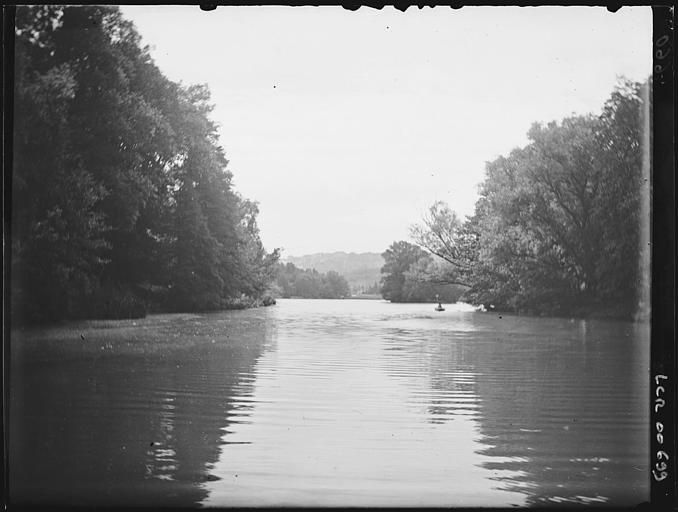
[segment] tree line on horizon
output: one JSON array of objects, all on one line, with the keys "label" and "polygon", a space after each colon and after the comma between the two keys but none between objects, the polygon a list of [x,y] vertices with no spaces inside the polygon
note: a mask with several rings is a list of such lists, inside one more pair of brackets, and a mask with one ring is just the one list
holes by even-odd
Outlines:
[{"label": "tree line on horizon", "polygon": [[259,303],[274,278],[279,251],[267,252],[262,245],[257,224],[258,205],[235,192],[214,121],[210,121],[210,90],[204,85],[187,86],[170,80],[158,69],[132,23],[124,19],[116,6],[18,6],[15,21],[14,164],[12,178],[11,239],[11,313],[16,322],[38,322],[83,317],[142,317],[149,307],[167,311],[188,311],[245,306]]},{"label": "tree line on horizon", "polygon": [[274,294],[283,298],[334,299],[346,298],[351,296],[351,290],[348,281],[336,271],[329,271],[325,273],[321,273],[314,269],[300,269],[290,262],[284,263],[279,262],[277,268],[277,279],[273,290]]},{"label": "tree line on horizon", "polygon": [[486,172],[473,215],[463,220],[444,202],[435,202],[421,221],[410,229],[412,242],[395,241],[383,255],[387,263],[382,269],[382,295],[395,302],[409,300],[408,290],[417,284],[421,286],[446,284],[461,287],[461,300],[500,311],[546,315],[600,316],[627,318],[648,314],[647,279],[649,264],[649,248],[643,245],[642,224],[649,228],[649,169],[643,173],[644,116],[649,116],[649,82],[642,83],[621,79],[605,103],[599,115],[574,115],[557,122],[534,124],[528,133],[529,143],[486,164]]}]

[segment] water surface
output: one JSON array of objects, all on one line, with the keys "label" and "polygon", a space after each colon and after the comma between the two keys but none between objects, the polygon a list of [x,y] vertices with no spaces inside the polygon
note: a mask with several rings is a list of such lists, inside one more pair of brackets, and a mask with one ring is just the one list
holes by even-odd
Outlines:
[{"label": "water surface", "polygon": [[649,332],[647,326],[623,322],[521,317],[481,313],[460,305],[439,313],[429,304],[400,305],[366,300],[281,300],[275,307],[197,315],[157,315],[135,322],[88,323],[85,341],[72,328],[51,337],[37,331],[15,332],[12,347],[10,422],[10,497],[16,504],[164,504],[216,506],[277,505],[488,506],[571,504],[633,505],[647,499]]}]

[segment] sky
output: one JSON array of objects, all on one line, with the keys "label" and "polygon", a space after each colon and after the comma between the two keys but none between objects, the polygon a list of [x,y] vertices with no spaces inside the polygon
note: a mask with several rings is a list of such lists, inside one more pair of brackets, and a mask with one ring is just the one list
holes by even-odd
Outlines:
[{"label": "sky", "polygon": [[266,249],[283,248],[283,257],[322,252],[383,252],[393,241],[409,239],[409,229],[435,200],[445,201],[462,217],[472,214],[487,163],[528,142],[526,134],[533,122],[546,123],[572,114],[598,113],[621,75],[642,82],[652,71],[650,7],[624,7],[614,14],[601,7],[518,7],[410,8],[404,13],[393,8],[345,10],[340,7],[232,6],[205,12],[194,6],[125,6],[120,9],[135,24],[158,67],[168,78],[186,84],[207,83],[215,106],[212,117],[217,122],[235,187],[242,195],[259,203],[259,228]]}]

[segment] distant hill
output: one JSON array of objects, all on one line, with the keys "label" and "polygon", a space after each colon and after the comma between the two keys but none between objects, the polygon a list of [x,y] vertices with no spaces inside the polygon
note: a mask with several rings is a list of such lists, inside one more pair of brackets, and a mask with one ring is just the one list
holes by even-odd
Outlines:
[{"label": "distant hill", "polygon": [[345,277],[351,287],[353,293],[358,293],[366,291],[381,279],[380,269],[384,264],[384,260],[380,253],[356,253],[334,252],[332,253],[319,253],[301,256],[287,256],[283,260],[303,269],[315,269],[319,272],[324,273],[334,271]]}]

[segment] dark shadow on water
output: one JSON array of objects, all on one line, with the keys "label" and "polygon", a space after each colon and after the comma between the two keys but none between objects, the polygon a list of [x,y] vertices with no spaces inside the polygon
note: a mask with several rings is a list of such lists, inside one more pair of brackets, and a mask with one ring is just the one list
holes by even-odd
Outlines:
[{"label": "dark shadow on water", "polygon": [[461,414],[478,425],[478,465],[486,470],[492,488],[524,494],[527,506],[589,505],[634,505],[648,499],[649,487],[647,461],[649,404],[648,400],[649,332],[647,324],[607,321],[552,319],[534,319],[506,316],[501,321],[476,314],[474,330],[456,330],[452,320],[443,329],[405,332],[393,329],[385,348],[393,364],[388,370],[392,377],[409,380],[412,368],[429,375],[428,422],[440,425],[453,421]]},{"label": "dark shadow on water", "polygon": [[486,448],[478,452],[489,458],[482,465],[491,471],[505,470],[514,476],[508,478],[497,476],[496,481],[501,488],[526,493],[528,506],[609,504],[630,506],[647,500],[649,488],[647,465],[649,405],[648,401],[649,333],[646,325],[621,322],[583,321],[554,321],[547,331],[527,337],[507,331],[490,348],[481,346],[469,352],[468,361],[479,369],[476,384],[480,400],[479,423]]},{"label": "dark shadow on water", "polygon": [[54,349],[54,357],[21,353],[20,340],[14,340],[13,350],[20,353],[13,359],[11,389],[9,466],[10,500],[13,505],[124,506],[195,506],[206,497],[205,483],[217,479],[210,472],[219,455],[224,435],[234,423],[247,421],[251,402],[254,366],[272,337],[263,312],[247,311],[208,315],[188,320],[170,320],[157,327],[168,336],[197,341],[158,352],[151,350],[136,354],[58,358],[62,353]]}]

